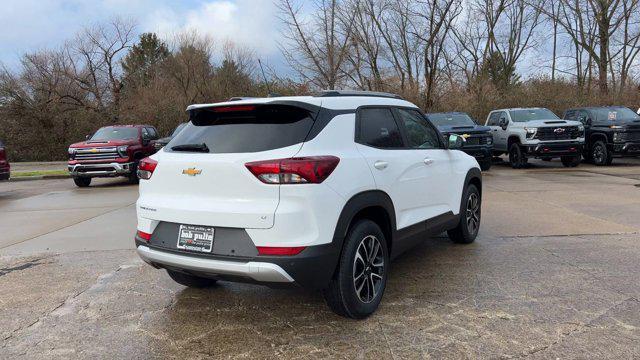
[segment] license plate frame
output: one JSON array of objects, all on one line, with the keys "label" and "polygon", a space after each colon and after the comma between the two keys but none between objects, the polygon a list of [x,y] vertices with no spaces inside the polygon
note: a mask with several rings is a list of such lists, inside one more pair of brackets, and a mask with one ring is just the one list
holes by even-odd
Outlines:
[{"label": "license plate frame", "polygon": [[205,253],[211,253],[213,248],[213,244],[215,236],[215,228],[211,227],[181,224],[179,227],[177,243],[177,248],[182,250]]}]

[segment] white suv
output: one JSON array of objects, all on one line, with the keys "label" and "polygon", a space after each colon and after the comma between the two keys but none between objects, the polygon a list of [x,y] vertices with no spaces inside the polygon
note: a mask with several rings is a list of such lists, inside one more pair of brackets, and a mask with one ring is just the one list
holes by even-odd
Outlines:
[{"label": "white suv", "polygon": [[164,268],[175,281],[186,286],[203,287],[225,280],[259,283],[272,286],[293,285],[322,290],[328,305],[338,314],[354,318],[363,318],[375,311],[383,295],[391,259],[429,236],[446,231],[454,242],[472,243],[479,231],[481,208],[481,172],[474,158],[452,148],[461,146],[463,139],[454,135],[446,141],[416,106],[393,95],[380,93],[329,91],[316,96],[249,99],[188,107],[190,122],[164,149],[139,164],[140,196],[137,202],[138,230],[136,236],[137,251],[143,260],[157,268]]}]

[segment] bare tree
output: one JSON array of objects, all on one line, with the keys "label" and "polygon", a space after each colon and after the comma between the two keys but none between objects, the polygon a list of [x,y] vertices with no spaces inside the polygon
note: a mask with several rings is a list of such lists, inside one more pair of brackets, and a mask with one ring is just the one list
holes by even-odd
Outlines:
[{"label": "bare tree", "polygon": [[309,81],[319,88],[334,89],[342,80],[345,74],[344,67],[347,57],[347,51],[351,34],[351,21],[346,22],[347,26],[343,28],[340,24],[339,14],[343,11],[342,4],[335,0],[318,0],[314,2],[315,7],[312,21],[304,22],[301,12],[301,6],[296,4],[293,0],[281,0],[279,3],[280,17],[287,29],[284,35],[289,43],[281,44],[281,48],[288,62],[298,73],[301,77]]}]

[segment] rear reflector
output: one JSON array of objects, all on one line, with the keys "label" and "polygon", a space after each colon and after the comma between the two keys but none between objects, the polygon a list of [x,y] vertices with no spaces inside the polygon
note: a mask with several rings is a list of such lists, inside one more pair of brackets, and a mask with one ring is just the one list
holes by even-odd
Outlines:
[{"label": "rear reflector", "polygon": [[340,159],[334,156],[313,156],[311,157],[304,157],[284,159],[278,159],[246,163],[245,165],[249,171],[261,181],[267,184],[297,184],[312,183],[316,184],[321,183],[333,172],[339,163]]},{"label": "rear reflector", "polygon": [[303,251],[306,247],[257,247],[259,255],[276,256],[291,256],[296,255]]},{"label": "rear reflector", "polygon": [[151,234],[143,232],[138,230],[137,232],[137,236],[143,239],[148,242],[151,238]]},{"label": "rear reflector", "polygon": [[141,179],[148,180],[150,179],[158,163],[157,161],[148,157],[143,159],[139,162],[138,167],[137,173],[139,178]]}]

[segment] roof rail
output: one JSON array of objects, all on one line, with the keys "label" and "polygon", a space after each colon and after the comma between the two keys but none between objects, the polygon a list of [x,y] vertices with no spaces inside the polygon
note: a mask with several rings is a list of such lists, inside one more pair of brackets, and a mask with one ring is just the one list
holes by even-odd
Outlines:
[{"label": "roof rail", "polygon": [[322,91],[315,95],[317,97],[345,97],[349,96],[378,97],[400,99],[404,99],[400,95],[396,94],[382,92],[366,91],[339,90],[326,90]]}]

